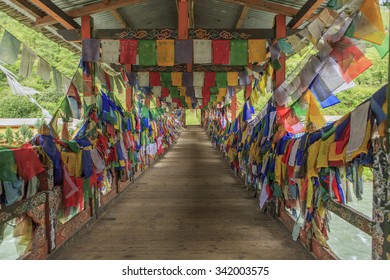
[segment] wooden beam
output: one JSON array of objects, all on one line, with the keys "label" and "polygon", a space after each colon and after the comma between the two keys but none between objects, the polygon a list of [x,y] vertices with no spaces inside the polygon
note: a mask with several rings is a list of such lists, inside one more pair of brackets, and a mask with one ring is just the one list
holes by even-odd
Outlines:
[{"label": "wooden beam", "polygon": [[244,22],[247,16],[249,11],[249,7],[244,5],[242,8],[242,10],[239,18],[236,24],[236,27],[237,29],[242,27],[242,25]]},{"label": "wooden beam", "polygon": [[[222,29],[189,29],[187,39],[200,39],[223,40],[227,38],[234,40],[257,39],[275,39],[275,29],[230,29],[226,30]],[[93,32],[93,38],[100,39],[145,39],[149,40],[166,39],[180,39],[177,29],[139,29],[135,30],[123,29],[95,29]],[[59,30],[57,31],[66,41],[81,41],[81,34],[79,30]],[[296,29],[291,32],[296,34]]]},{"label": "wooden beam", "polygon": [[11,0],[11,2],[17,6],[25,11],[26,11],[32,15],[36,18],[41,18],[47,15],[26,0]]},{"label": "wooden beam", "polygon": [[298,27],[304,22],[310,18],[315,10],[325,1],[323,0],[308,0],[302,7],[299,11],[288,24],[289,29],[294,29]]},{"label": "wooden beam", "polygon": [[265,1],[261,0],[224,0],[225,2],[235,4],[246,6],[255,9],[268,12],[290,16],[293,16],[297,14],[299,10],[291,7],[280,4]]},{"label": "wooden beam", "polygon": [[58,22],[62,24],[65,28],[70,29],[79,29],[80,25],[71,17],[61,9],[52,2],[49,0],[31,0],[31,2],[45,12],[52,17]]},{"label": "wooden beam", "polygon": [[[69,16],[73,18],[81,17],[81,16],[104,12],[109,11],[137,3],[144,1],[142,0],[112,0],[108,3],[104,3],[107,1],[103,1],[96,3],[91,4],[72,10],[66,11]],[[50,25],[55,23],[56,21],[52,16],[47,16],[36,20],[36,25]]]},{"label": "wooden beam", "polygon": [[115,9],[111,11],[112,14],[119,23],[120,24],[122,28],[128,28],[128,24],[127,23],[124,19],[123,17],[118,10],[119,9]]},{"label": "wooden beam", "polygon": [[186,0],[178,0],[178,7],[179,11],[178,16],[178,39],[188,39],[189,20],[188,7],[188,1]]}]

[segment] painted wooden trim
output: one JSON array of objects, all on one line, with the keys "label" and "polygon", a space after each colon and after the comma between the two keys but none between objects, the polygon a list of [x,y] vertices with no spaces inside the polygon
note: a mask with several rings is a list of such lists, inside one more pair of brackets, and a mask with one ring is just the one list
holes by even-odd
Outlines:
[{"label": "painted wooden trim", "polygon": [[346,221],[352,225],[370,235],[372,234],[372,222],[368,217],[349,207],[349,206],[338,203],[332,200],[328,200],[325,205],[326,209],[327,209]]}]

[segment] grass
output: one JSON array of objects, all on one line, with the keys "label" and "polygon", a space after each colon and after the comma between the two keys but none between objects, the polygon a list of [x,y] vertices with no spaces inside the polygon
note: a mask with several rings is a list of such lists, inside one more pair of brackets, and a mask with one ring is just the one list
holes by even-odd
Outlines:
[{"label": "grass", "polygon": [[186,125],[200,125],[201,123],[201,110],[199,109],[187,109],[186,112]]}]

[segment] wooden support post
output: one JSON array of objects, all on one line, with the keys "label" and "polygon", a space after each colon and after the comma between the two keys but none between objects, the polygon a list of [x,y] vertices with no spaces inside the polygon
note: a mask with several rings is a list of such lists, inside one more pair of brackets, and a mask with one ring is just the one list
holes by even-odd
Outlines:
[{"label": "wooden support post", "polygon": [[[91,37],[91,17],[89,16],[82,16],[81,18],[81,22],[82,26],[81,27],[81,31],[82,39],[90,39]],[[92,63],[88,63],[88,67],[90,68],[90,76],[87,76],[83,71],[83,79],[86,86],[84,90],[84,96],[86,97],[91,96],[93,92],[92,83],[92,77],[93,73],[92,68]]]},{"label": "wooden support post", "polygon": [[[275,18],[275,29],[276,39],[283,38],[287,37],[286,36],[286,16],[284,15],[276,15]],[[285,78],[285,68],[286,60],[284,55],[281,55],[279,59],[281,65],[281,69],[275,71],[275,87],[277,88],[284,82]]]},{"label": "wooden support post", "polygon": [[[188,0],[178,0],[178,39],[181,40],[185,40],[189,38],[189,5]],[[192,64],[187,64],[187,72],[192,72]]]},{"label": "wooden support post", "polygon": [[234,91],[231,104],[231,122],[233,122],[234,121],[236,117],[237,101],[237,96],[236,89],[234,86]]},{"label": "wooden support post", "polygon": [[[133,106],[133,91],[131,85],[128,83],[126,83],[126,98],[125,96],[126,104],[126,109],[127,111],[131,111]],[[124,78],[124,80],[128,80],[125,77],[127,72],[131,71],[131,66],[130,64],[126,64],[125,67],[125,71],[123,72]]]}]

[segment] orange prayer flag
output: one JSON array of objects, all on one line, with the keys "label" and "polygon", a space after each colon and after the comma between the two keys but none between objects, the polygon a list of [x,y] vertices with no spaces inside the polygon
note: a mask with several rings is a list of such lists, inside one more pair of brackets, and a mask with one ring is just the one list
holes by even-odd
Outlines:
[{"label": "orange prayer flag", "polygon": [[174,40],[158,40],[156,41],[157,49],[157,65],[162,66],[174,66]]},{"label": "orange prayer flag", "polygon": [[173,86],[182,86],[182,79],[183,73],[181,72],[171,72],[172,87]]},{"label": "orange prayer flag", "polygon": [[260,39],[251,39],[249,40],[248,41],[249,61],[250,62],[262,62],[266,60],[266,40]]},{"label": "orange prayer flag", "polygon": [[238,72],[227,72],[227,82],[228,86],[238,86]]}]

